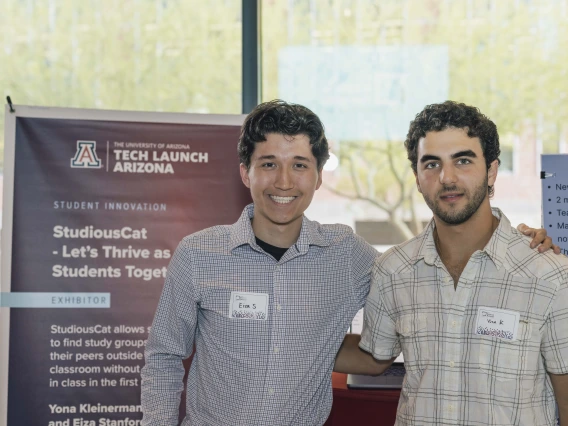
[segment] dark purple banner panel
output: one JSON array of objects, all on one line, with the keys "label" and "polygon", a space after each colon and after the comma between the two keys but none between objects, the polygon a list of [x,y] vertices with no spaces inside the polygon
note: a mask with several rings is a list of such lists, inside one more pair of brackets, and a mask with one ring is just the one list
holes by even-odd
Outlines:
[{"label": "dark purple banner panel", "polygon": [[[210,226],[235,222],[251,197],[239,178],[236,148],[240,128],[235,125],[178,124],[18,117],[16,123],[14,182],[11,292],[62,293],[59,297],[48,299],[53,307],[10,309],[7,425],[36,426],[126,426],[140,424],[140,370],[143,365],[143,351],[168,264],[178,242],[186,235]],[[90,297],[84,293],[108,293],[108,299]]]}]

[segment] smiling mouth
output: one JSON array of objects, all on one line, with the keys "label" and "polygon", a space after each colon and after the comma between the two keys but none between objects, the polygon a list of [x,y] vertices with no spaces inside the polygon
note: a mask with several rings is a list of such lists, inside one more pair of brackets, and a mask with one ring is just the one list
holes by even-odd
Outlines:
[{"label": "smiling mouth", "polygon": [[270,195],[270,198],[277,203],[282,204],[287,204],[293,201],[296,197],[294,196],[286,197],[282,197],[278,196]]}]

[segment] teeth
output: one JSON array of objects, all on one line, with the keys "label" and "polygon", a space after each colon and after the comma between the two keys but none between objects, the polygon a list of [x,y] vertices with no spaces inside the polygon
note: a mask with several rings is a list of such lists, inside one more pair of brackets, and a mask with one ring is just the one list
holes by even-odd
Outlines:
[{"label": "teeth", "polygon": [[289,203],[295,199],[297,197],[286,197],[270,196],[274,201],[281,204],[285,204]]}]

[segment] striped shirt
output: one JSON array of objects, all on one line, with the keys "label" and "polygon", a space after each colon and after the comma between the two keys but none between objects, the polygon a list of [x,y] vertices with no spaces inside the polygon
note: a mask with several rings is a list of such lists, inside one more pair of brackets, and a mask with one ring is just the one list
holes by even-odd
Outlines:
[{"label": "striped shirt", "polygon": [[[143,425],[177,425],[183,373],[182,361],[196,348],[187,383],[186,417],[182,425],[322,425],[328,417],[332,402],[331,376],[335,356],[353,317],[364,304],[369,288],[372,266],[377,252],[346,225],[321,225],[304,217],[298,240],[278,262],[256,244],[250,220],[253,216],[253,206],[249,204],[235,225],[218,226],[190,235],[180,243],[170,263],[165,284],[146,347],[146,364],[142,373],[142,393]],[[248,319],[246,310],[234,310],[235,296],[249,297],[251,293],[259,304],[266,302],[264,318]]]},{"label": "striped shirt", "polygon": [[[484,250],[474,252],[460,277],[457,288],[437,253],[433,237],[434,221],[430,223],[423,233],[407,242],[392,248],[377,260],[365,311],[364,326],[360,346],[379,359],[388,359],[403,352],[407,372],[399,401],[396,425],[555,425],[555,400],[548,373],[568,374],[568,259],[551,251],[541,254],[529,247],[529,239],[511,227],[507,218],[496,208],[492,212],[501,221]],[[503,318],[512,319],[509,325],[499,326]]]}]

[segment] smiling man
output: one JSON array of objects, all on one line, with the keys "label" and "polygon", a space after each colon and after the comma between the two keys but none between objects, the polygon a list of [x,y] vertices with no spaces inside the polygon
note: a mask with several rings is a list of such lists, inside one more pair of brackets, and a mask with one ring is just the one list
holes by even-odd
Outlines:
[{"label": "smiling man", "polygon": [[[186,415],[182,425],[312,426],[323,424],[329,415],[332,402],[331,376],[336,354],[353,317],[364,304],[369,290],[372,266],[377,255],[374,249],[345,225],[323,225],[305,218],[304,213],[322,182],[322,168],[329,155],[323,125],[317,116],[305,107],[276,100],[259,105],[247,117],[243,125],[238,148],[242,181],[250,189],[253,203],[245,208],[239,220],[233,225],[216,226],[188,236],[180,243],[168,268],[166,281],[146,347],[146,364],[142,373],[142,395],[143,425],[170,426],[179,425],[178,413],[184,373],[182,361],[195,351],[187,382]],[[357,348],[358,336],[349,335],[352,352],[364,355],[355,366],[377,373],[385,362],[378,362]],[[335,367],[349,372],[353,365],[339,362]],[[535,244],[543,240],[546,232],[535,233]],[[551,246],[548,237],[542,250]]]},{"label": "smiling man", "polygon": [[165,285],[148,341],[142,385],[143,425],[177,425],[179,402],[184,371],[181,360],[189,356],[195,343],[195,353],[188,377],[185,425],[322,425],[328,417],[332,401],[331,375],[336,354],[353,317],[362,306],[368,293],[372,266],[377,252],[346,225],[321,225],[306,218],[304,212],[322,182],[322,168],[329,156],[323,125],[317,116],[305,107],[277,100],[259,105],[244,121],[238,148],[242,181],[250,189],[253,201],[234,225],[210,228],[186,237],[180,244],[169,266]]},{"label": "smiling man", "polygon": [[531,248],[526,238],[513,228],[501,210],[491,208],[489,200],[497,177],[500,151],[496,125],[473,107],[449,101],[427,106],[411,124],[405,144],[418,187],[434,216],[426,230],[410,241],[394,247],[378,259],[365,312],[365,322],[360,345],[377,359],[388,360],[403,352],[407,371],[397,412],[397,425],[555,425],[555,396],[559,406],[562,425],[568,424],[568,259],[549,252],[542,254]]},{"label": "smiling man", "polygon": [[244,157],[240,167],[241,177],[245,185],[250,189],[255,208],[255,216],[251,219],[253,232],[257,239],[263,243],[280,248],[288,248],[294,244],[299,236],[303,220],[303,214],[311,202],[315,192],[320,186],[322,182],[321,172],[318,159],[313,155],[309,137],[305,134],[287,135],[276,133],[267,133],[265,142],[257,146],[252,157]]}]

